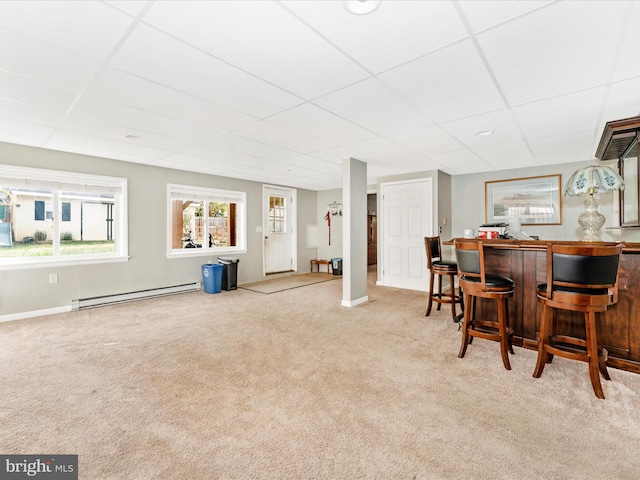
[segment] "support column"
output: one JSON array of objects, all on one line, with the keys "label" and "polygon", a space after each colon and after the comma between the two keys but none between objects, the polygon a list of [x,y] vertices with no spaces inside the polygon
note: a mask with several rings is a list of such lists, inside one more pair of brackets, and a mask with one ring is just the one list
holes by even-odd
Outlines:
[{"label": "support column", "polygon": [[342,306],[352,307],[368,301],[367,290],[367,164],[352,158],[343,160],[343,295]]}]

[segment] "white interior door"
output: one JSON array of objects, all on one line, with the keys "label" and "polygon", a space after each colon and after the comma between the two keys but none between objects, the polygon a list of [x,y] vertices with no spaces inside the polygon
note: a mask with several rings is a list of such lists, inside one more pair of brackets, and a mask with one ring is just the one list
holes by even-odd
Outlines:
[{"label": "white interior door", "polygon": [[294,271],[296,267],[295,262],[295,227],[294,190],[264,186],[264,254],[265,274]]},{"label": "white interior door", "polygon": [[381,185],[382,201],[382,262],[383,266],[382,279],[383,285],[393,287],[424,291],[428,291],[428,273],[426,267],[426,256],[423,237],[432,235],[432,211],[433,207],[432,192],[432,179],[423,179],[418,181],[385,184]]}]

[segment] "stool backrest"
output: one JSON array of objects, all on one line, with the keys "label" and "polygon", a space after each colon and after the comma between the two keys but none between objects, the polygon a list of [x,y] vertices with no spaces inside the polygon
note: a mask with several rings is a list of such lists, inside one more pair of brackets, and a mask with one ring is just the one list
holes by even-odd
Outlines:
[{"label": "stool backrest", "polygon": [[554,289],[559,287],[582,288],[587,295],[590,289],[595,293],[596,290],[609,289],[609,293],[617,297],[618,270],[622,248],[622,244],[612,245],[588,244],[572,245],[548,243],[547,248],[547,298],[552,298]]},{"label": "stool backrest", "polygon": [[435,237],[424,237],[426,253],[427,257],[427,266],[430,270],[434,259],[442,260],[440,236]]},{"label": "stool backrest", "polygon": [[456,254],[456,260],[458,267],[458,271],[459,277],[476,277],[481,279],[481,283],[485,284],[484,261],[484,254],[482,241],[476,240],[463,240],[455,239],[454,243]]}]

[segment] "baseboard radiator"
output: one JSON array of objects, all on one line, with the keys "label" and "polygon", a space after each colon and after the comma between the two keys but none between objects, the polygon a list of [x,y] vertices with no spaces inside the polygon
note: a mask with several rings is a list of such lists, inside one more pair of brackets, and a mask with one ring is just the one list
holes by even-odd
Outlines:
[{"label": "baseboard radiator", "polygon": [[72,310],[78,310],[116,304],[129,302],[157,297],[177,294],[191,292],[200,290],[202,286],[201,281],[187,284],[144,290],[125,293],[74,300],[72,300]]}]

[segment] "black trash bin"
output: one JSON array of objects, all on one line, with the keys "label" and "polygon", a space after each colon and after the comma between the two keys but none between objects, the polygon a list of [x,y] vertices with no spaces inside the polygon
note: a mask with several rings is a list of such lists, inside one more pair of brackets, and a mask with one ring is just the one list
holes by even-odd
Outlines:
[{"label": "black trash bin", "polygon": [[239,262],[239,258],[229,257],[218,257],[218,263],[222,264],[223,268],[222,277],[222,289],[226,291],[235,290],[237,289],[237,265]]},{"label": "black trash bin", "polygon": [[332,265],[333,275],[342,275],[342,258],[333,258],[331,259]]}]

